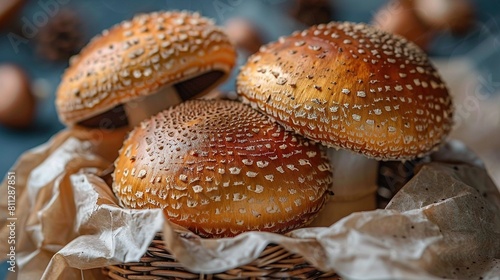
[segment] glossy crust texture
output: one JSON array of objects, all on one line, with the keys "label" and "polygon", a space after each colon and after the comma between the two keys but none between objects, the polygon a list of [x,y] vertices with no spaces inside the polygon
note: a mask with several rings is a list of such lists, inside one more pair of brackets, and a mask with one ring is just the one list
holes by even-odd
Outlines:
[{"label": "glossy crust texture", "polygon": [[196,13],[178,12],[156,12],[148,14],[142,14],[102,32],[101,36],[96,36],[79,54],[71,59],[69,68],[65,72],[57,92],[56,104],[61,122],[71,125],[131,100],[154,93],[162,87],[170,85],[213,71],[224,72],[223,78],[218,79],[219,83],[227,78],[235,62],[236,56],[235,49],[222,29],[214,25],[213,21],[203,17]]},{"label": "glossy crust texture", "polygon": [[125,142],[115,163],[113,190],[125,207],[134,208],[162,208],[168,219],[204,237],[220,237],[233,236],[246,231],[265,231],[283,233],[308,224],[315,216],[327,198],[327,190],[332,181],[331,170],[323,148],[319,145],[286,131],[263,114],[239,102],[216,100],[192,100],[162,112],[136,127]]},{"label": "glossy crust texture", "polygon": [[250,57],[237,78],[237,90],[245,102],[266,113],[288,129],[331,147],[349,149],[374,159],[395,160],[410,159],[423,156],[442,142],[451,129],[453,111],[451,98],[445,85],[423,51],[415,45],[401,37],[380,31],[370,26],[362,24],[332,22],[316,26],[264,46],[259,52]]}]

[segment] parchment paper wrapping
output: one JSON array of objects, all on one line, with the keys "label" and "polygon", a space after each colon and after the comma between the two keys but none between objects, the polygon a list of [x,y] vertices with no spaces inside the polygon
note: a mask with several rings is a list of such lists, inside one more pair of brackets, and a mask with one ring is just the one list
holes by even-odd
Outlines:
[{"label": "parchment paper wrapping", "polygon": [[[156,232],[163,231],[166,245],[180,262],[193,271],[211,273],[223,271],[253,261],[269,243],[278,243],[292,252],[300,254],[321,270],[335,270],[345,278],[382,279],[398,279],[469,278],[498,279],[500,272],[500,194],[476,158],[455,142],[433,156],[435,161],[423,166],[413,179],[396,195],[386,209],[352,214],[328,228],[307,228],[296,230],[288,236],[254,232],[242,234],[234,238],[216,239],[202,239],[175,226],[166,221],[160,210],[129,210],[120,208],[109,187],[97,174],[112,164],[93,154],[92,143],[68,131],[63,131],[45,145],[25,153],[13,168],[16,173],[16,223],[18,279],[104,279],[99,268],[117,263],[136,261],[143,255]],[[0,240],[7,241],[6,180],[1,184]],[[8,246],[1,245],[0,254],[5,258]]]}]

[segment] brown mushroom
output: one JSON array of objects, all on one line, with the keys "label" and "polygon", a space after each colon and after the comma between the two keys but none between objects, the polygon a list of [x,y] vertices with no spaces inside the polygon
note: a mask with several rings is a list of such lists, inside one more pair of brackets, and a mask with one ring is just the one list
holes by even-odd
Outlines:
[{"label": "brown mushroom", "polygon": [[9,64],[0,65],[0,94],[1,98],[0,105],[0,124],[13,128],[23,128],[29,126],[33,121],[35,113],[36,100],[32,93],[31,87],[28,76],[22,69],[17,66]]},{"label": "brown mushroom", "polygon": [[464,33],[472,27],[474,22],[474,10],[471,1],[467,0],[392,0],[378,10],[373,19],[373,25],[382,30],[400,35],[415,43],[423,49],[427,49],[431,41],[439,32]]},{"label": "brown mushroom", "polygon": [[470,29],[473,26],[475,17],[474,7],[472,1],[468,0],[414,0],[415,11],[416,15],[421,19],[423,23],[428,25],[430,28],[441,31],[446,30],[455,33],[463,33]]},{"label": "brown mushroom", "polygon": [[327,197],[326,191],[332,180],[328,161],[321,146],[288,132],[264,115],[239,102],[224,100],[191,100],[164,111],[144,122],[133,130],[121,150],[115,165],[113,190],[124,206],[131,208],[162,208],[167,218],[173,222],[183,226],[202,236],[211,237],[233,236],[246,231],[269,231],[282,233],[305,225],[315,216]]},{"label": "brown mushroom", "polygon": [[[248,103],[271,116],[288,129],[330,147],[346,149],[379,160],[405,160],[426,155],[439,145],[450,131],[452,124],[452,113],[451,98],[445,85],[423,51],[415,45],[401,37],[384,32],[364,24],[332,22],[318,25],[262,47],[260,51],[249,58],[247,64],[243,66],[237,80],[237,90],[244,102]],[[356,187],[350,182],[340,182],[334,179],[333,191],[337,198],[340,192],[345,196],[358,196],[376,187],[376,176],[368,175],[366,182]],[[358,157],[359,161],[333,166],[337,175],[348,171],[346,178],[352,182],[351,176],[364,176],[373,172],[365,169],[364,165],[373,165],[364,157]],[[373,208],[375,203],[373,194]]]},{"label": "brown mushroom", "polygon": [[28,1],[26,0],[2,0],[2,2],[0,5],[0,30],[5,29],[3,28],[8,27],[9,23],[14,19],[15,19],[18,13],[26,3]]},{"label": "brown mushroom", "polygon": [[387,32],[400,35],[413,42],[423,49],[426,49],[435,35],[435,30],[420,19],[415,10],[414,0],[394,0],[389,2],[377,11],[372,21],[374,26],[379,29],[383,30]]},{"label": "brown mushroom", "polygon": [[178,12],[156,12],[137,16],[130,21],[126,21],[102,32],[101,36],[96,37],[76,56],[71,59],[69,68],[65,72],[57,92],[56,104],[61,121],[69,126],[77,124],[88,127],[101,127],[103,122],[111,121],[115,127],[128,125],[132,126],[167,107],[188,99],[204,94],[227,78],[235,62],[235,50],[222,30],[214,25],[213,21],[203,17],[196,13]]}]

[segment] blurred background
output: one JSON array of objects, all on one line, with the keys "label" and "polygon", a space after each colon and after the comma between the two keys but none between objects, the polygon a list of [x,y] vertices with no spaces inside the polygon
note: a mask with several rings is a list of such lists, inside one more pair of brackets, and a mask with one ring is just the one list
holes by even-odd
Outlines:
[{"label": "blurred background", "polygon": [[[418,44],[427,51],[447,82],[456,101],[456,128],[451,137],[461,139],[484,159],[492,175],[500,184],[500,134],[498,130],[500,122],[500,71],[496,69],[500,62],[500,2],[489,0],[400,0],[396,1],[376,0],[208,0],[103,0],[78,1],[74,0],[0,0],[0,173],[2,178],[22,153],[47,141],[53,135],[64,128],[58,119],[54,104],[54,94],[70,56],[76,53],[95,35],[121,21],[132,17],[137,13],[158,10],[183,9],[197,11],[225,26],[238,47],[240,64],[262,44],[310,25],[334,20],[372,23],[386,30],[404,35]],[[234,90],[234,74],[232,79],[223,86],[224,91]]]}]

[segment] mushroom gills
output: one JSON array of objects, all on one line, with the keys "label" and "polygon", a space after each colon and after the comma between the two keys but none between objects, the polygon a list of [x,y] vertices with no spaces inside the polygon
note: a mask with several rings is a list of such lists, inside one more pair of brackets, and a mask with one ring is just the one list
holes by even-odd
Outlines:
[{"label": "mushroom gills", "polygon": [[83,127],[93,128],[114,129],[126,126],[134,127],[147,118],[183,101],[193,98],[216,84],[218,80],[224,77],[224,72],[218,70],[214,70],[202,74],[187,80],[178,83],[172,86],[164,87],[157,92],[153,94],[135,99],[124,104],[121,104],[105,112],[77,123]]},{"label": "mushroom gills", "polygon": [[213,85],[218,84],[217,81],[224,77],[224,72],[218,70],[214,70],[202,74],[187,80],[181,82],[174,85],[178,93],[183,101],[190,99],[205,91]]},{"label": "mushroom gills", "polygon": [[128,126],[128,119],[124,109],[123,104],[121,104],[109,110],[100,114],[82,121],[77,124],[84,127],[92,128],[113,129]]}]

